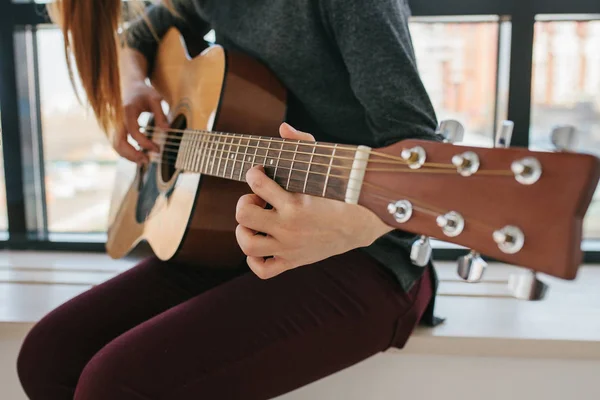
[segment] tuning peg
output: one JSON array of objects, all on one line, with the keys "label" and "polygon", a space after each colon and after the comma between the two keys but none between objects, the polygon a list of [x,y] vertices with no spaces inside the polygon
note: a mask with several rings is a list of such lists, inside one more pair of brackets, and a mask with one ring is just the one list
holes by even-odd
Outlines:
[{"label": "tuning peg", "polygon": [[480,254],[472,250],[468,255],[462,256],[458,259],[458,267],[457,272],[460,277],[464,280],[470,283],[475,283],[480,282],[487,266],[487,263],[481,258]]},{"label": "tuning peg", "polygon": [[455,120],[444,120],[440,122],[440,123],[436,133],[442,135],[445,143],[453,143],[462,142],[464,135],[464,129],[463,125],[459,122]]},{"label": "tuning peg", "polygon": [[510,147],[510,145],[514,128],[514,122],[507,120],[503,121],[496,134],[494,146],[496,148],[506,148]]},{"label": "tuning peg", "polygon": [[542,300],[548,292],[548,285],[538,279],[536,272],[529,270],[527,272],[520,274],[511,274],[509,277],[508,288],[515,298],[523,300],[533,301]]},{"label": "tuning peg", "polygon": [[557,151],[572,151],[576,147],[577,135],[576,129],[574,126],[566,125],[561,125],[553,128],[551,135],[551,140],[554,146]]},{"label": "tuning peg", "polygon": [[423,267],[427,265],[431,259],[432,249],[429,238],[426,236],[422,236],[412,244],[410,256],[413,263],[418,266]]}]

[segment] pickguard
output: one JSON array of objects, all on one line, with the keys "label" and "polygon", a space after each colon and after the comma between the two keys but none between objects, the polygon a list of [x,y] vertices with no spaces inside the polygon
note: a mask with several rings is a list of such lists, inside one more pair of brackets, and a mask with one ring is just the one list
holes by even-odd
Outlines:
[{"label": "pickguard", "polygon": [[153,210],[156,214],[157,201],[162,196],[167,199],[172,193],[175,185],[171,185],[169,190],[162,193],[157,183],[159,178],[158,175],[160,172],[160,165],[152,162],[146,171],[140,184],[138,200],[136,208],[136,221],[141,224],[150,219]]}]

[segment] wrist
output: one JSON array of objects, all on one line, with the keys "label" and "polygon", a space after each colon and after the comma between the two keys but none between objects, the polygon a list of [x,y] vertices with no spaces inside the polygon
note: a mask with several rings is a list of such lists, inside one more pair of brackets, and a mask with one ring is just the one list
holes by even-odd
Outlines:
[{"label": "wrist", "polygon": [[124,90],[126,90],[130,87],[145,83],[147,76],[148,63],[144,55],[138,51],[134,49],[126,47],[123,50],[120,58],[121,84]]}]

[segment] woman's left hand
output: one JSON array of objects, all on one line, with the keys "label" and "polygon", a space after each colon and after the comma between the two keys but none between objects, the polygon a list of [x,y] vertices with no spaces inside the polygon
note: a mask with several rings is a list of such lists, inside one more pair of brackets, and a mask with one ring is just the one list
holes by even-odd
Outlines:
[{"label": "woman's left hand", "polygon": [[[382,221],[371,211],[359,205],[352,205],[339,201],[302,194],[288,192],[265,174],[262,165],[248,171],[246,179],[254,194],[242,196],[237,204],[236,219],[239,224],[236,230],[237,241],[247,257],[247,264],[260,279],[269,279],[291,269],[317,262],[335,255],[344,253],[353,249],[370,245],[373,241],[393,229]],[[280,129],[281,136],[287,139],[315,141],[312,135],[298,131],[284,123]],[[266,203],[271,205],[273,209],[265,209]]]}]

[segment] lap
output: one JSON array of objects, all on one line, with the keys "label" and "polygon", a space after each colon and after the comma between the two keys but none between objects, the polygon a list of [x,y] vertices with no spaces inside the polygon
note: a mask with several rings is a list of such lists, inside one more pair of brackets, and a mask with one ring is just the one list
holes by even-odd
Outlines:
[{"label": "lap", "polygon": [[102,348],[116,338],[138,325],[189,299],[239,275],[241,271],[220,271],[187,267],[173,263],[164,263],[153,257],[143,261],[131,269],[87,291],[58,307],[39,321],[28,334],[22,346],[17,363],[18,372],[22,385],[30,398],[57,399],[72,398],[82,370],[94,355]]},{"label": "lap", "polygon": [[270,280],[262,280],[248,272],[182,302],[128,330],[102,348],[87,365],[78,385],[76,398],[112,398],[116,400],[140,397],[179,399],[196,398],[269,398],[289,391],[340,370],[394,345],[401,346],[425,308],[429,297],[418,305],[414,304],[422,285],[430,292],[430,284],[417,285],[412,293],[404,293],[391,275],[362,252],[356,251],[288,272]]}]

